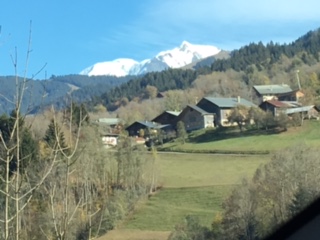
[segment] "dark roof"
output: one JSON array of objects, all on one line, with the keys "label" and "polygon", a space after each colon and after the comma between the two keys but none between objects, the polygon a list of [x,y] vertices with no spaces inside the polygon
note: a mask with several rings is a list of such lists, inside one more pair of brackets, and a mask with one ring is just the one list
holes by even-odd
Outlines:
[{"label": "dark roof", "polygon": [[158,92],[157,95],[158,98],[162,98],[165,97],[165,93],[163,92]]},{"label": "dark roof", "polygon": [[133,125],[137,123],[138,123],[146,127],[147,128],[157,129],[161,129],[172,125],[168,124],[166,124],[162,125],[154,122],[146,121],[137,121],[135,122],[126,128],[127,129],[131,127]]},{"label": "dark roof", "polygon": [[282,84],[278,85],[256,85],[252,87],[261,95],[270,94],[281,94],[290,92],[294,91],[290,88],[290,86],[286,84]]},{"label": "dark roof", "polygon": [[141,123],[139,124],[143,125],[148,128],[155,128],[160,125],[154,122],[144,121],[136,121],[136,123]]},{"label": "dark roof", "polygon": [[108,136],[119,137],[119,134],[113,133],[101,133],[100,136]]},{"label": "dark roof", "polygon": [[175,116],[177,116],[182,112],[180,111],[165,111],[165,112]]},{"label": "dark roof", "polygon": [[206,111],[197,106],[193,105],[186,105],[189,107],[203,115],[204,115],[211,114]]},{"label": "dark roof", "polygon": [[181,112],[182,111],[165,111],[163,112],[159,115],[158,115],[150,121],[155,122],[157,122],[159,119],[160,118],[164,116],[169,114],[169,116],[173,119],[178,116]]},{"label": "dark roof", "polygon": [[253,103],[243,98],[222,98],[208,97],[203,98],[214,104],[218,106],[219,107],[233,108],[237,106],[238,105],[243,105],[247,107],[255,107],[257,106]]}]

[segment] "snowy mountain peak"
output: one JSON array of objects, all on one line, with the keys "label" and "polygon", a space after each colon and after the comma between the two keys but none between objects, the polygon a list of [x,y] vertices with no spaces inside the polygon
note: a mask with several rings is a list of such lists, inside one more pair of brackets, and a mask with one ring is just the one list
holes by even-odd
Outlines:
[{"label": "snowy mountain peak", "polygon": [[183,67],[193,62],[218,54],[221,50],[214,46],[208,45],[198,45],[192,44],[184,40],[179,47],[174,48],[170,50],[163,51],[158,54],[153,58],[138,62],[132,59],[122,58],[117,59],[113,61],[107,62],[103,62],[97,63],[87,68],[80,72],[80,74],[92,76],[93,75],[112,75],[117,76],[136,75],[140,75],[148,72],[155,71],[160,71],[164,70],[168,68],[178,68]]},{"label": "snowy mountain peak", "polygon": [[132,67],[133,67],[138,64],[138,62],[132,59],[124,58],[120,58],[115,60],[107,62],[100,62],[93,65],[81,71],[80,74],[85,75],[91,76],[96,75],[112,75],[117,76],[119,77],[128,75],[128,73]]},{"label": "snowy mountain peak", "polygon": [[183,41],[180,46],[181,51],[182,50],[185,50],[191,46],[192,46],[192,44],[186,41]]}]

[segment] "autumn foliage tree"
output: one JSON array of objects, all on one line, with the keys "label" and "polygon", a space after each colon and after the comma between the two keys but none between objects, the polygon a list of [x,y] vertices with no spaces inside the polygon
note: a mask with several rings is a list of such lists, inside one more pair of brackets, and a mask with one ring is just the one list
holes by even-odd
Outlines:
[{"label": "autumn foliage tree", "polygon": [[249,111],[249,107],[248,109],[246,106],[238,104],[235,108],[231,110],[231,112],[228,116],[228,120],[231,124],[236,123],[239,127],[240,131],[244,130],[243,129],[243,127],[246,123],[250,123],[250,120],[248,115]]}]

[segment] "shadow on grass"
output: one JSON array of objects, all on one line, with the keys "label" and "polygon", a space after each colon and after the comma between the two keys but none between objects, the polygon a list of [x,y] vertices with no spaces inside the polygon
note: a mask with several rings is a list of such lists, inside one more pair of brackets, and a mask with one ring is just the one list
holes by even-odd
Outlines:
[{"label": "shadow on grass", "polygon": [[201,134],[190,134],[188,141],[188,142],[193,143],[203,143],[207,142],[218,141],[235,138],[244,137],[256,136],[267,135],[279,134],[287,130],[276,128],[266,130],[262,129],[250,129],[244,130],[241,132],[238,127],[220,127],[216,129],[207,130]]}]

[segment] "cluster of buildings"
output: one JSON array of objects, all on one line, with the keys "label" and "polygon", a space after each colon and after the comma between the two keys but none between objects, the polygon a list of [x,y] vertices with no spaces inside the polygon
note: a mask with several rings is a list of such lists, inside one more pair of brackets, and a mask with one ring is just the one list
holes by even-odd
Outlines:
[{"label": "cluster of buildings", "polygon": [[[183,122],[185,127],[188,132],[205,128],[212,128],[218,126],[230,126],[230,122],[228,121],[228,117],[231,112],[236,106],[241,105],[249,108],[252,107],[259,107],[265,111],[269,111],[275,116],[284,113],[288,115],[299,113],[303,116],[309,118],[313,117],[318,118],[318,112],[314,105],[302,106],[299,100],[305,96],[300,90],[292,90],[287,84],[282,84],[280,85],[262,85],[254,86],[253,88],[261,103],[259,106],[241,97],[229,98],[203,97],[196,105],[188,105],[181,111],[165,111],[151,120],[152,121],[137,121],[125,128],[129,135],[137,138],[137,140],[141,141],[141,130],[156,131],[163,131],[169,134],[175,131],[176,125],[179,121]],[[109,141],[111,136],[109,138],[103,137]]]}]

